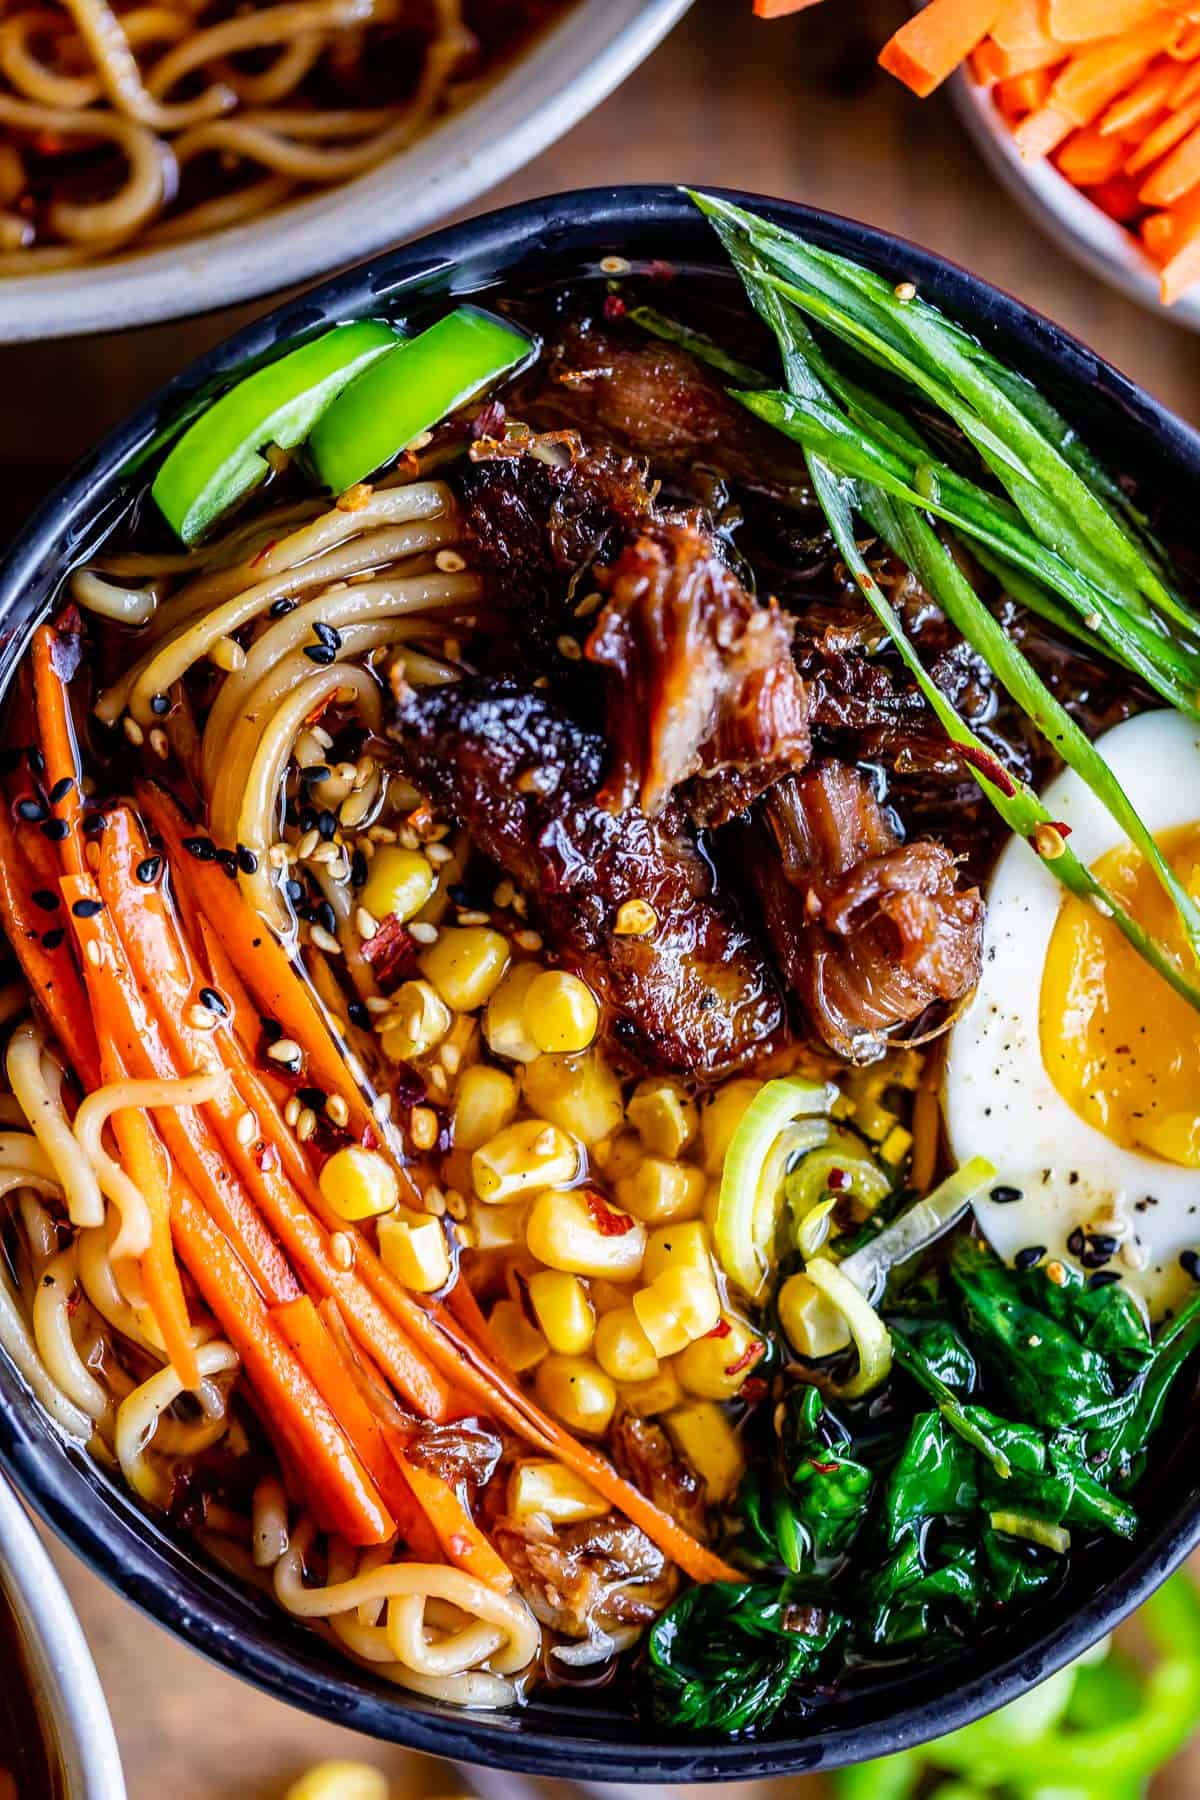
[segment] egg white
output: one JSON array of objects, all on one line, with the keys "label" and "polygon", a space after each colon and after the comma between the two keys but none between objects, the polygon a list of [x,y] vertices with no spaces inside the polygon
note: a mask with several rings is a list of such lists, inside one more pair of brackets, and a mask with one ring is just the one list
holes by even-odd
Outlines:
[{"label": "egg white", "polygon": [[[950,1036],[943,1097],[948,1137],[956,1162],[982,1154],[999,1170],[998,1182],[1021,1190],[1021,1200],[1000,1204],[985,1196],[974,1205],[979,1222],[997,1252],[1011,1262],[1023,1248],[1044,1246],[1049,1256],[1072,1262],[1066,1242],[1076,1227],[1093,1230],[1101,1219],[1116,1218],[1123,1226],[1122,1249],[1106,1266],[1145,1302],[1153,1318],[1174,1307],[1193,1284],[1178,1260],[1182,1252],[1200,1248],[1200,1172],[1119,1146],[1080,1118],[1056,1089],[1042,1061],[1039,1023],[1040,996],[1046,956],[1065,890],[1024,839],[1012,839],[998,861],[988,895],[981,979],[977,991]],[[1121,723],[1096,743],[1151,834],[1200,821],[1200,729],[1174,712],[1154,712]],[[1071,826],[1070,847],[1087,867],[1127,839],[1077,775],[1068,769],[1049,785],[1044,797],[1050,814]],[[1153,1026],[1159,978],[1146,968],[1146,1019]]]}]

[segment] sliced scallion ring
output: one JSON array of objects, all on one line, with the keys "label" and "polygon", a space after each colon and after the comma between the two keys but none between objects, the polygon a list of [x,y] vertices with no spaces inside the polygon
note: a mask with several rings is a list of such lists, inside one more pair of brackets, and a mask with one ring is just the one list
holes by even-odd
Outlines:
[{"label": "sliced scallion ring", "polygon": [[997,1170],[985,1157],[975,1157],[966,1162],[930,1193],[912,1205],[868,1243],[845,1258],[839,1266],[843,1275],[872,1303],[878,1300],[891,1270],[928,1247],[959,1221],[975,1197],[996,1180]]},{"label": "sliced scallion ring", "polygon": [[[838,1095],[834,1086],[785,1078],[766,1082],[740,1120],[725,1158],[715,1226],[716,1250],[727,1275],[753,1297],[760,1293],[766,1281],[783,1201],[783,1186],[789,1160],[801,1149],[814,1147],[828,1135],[828,1116]],[[788,1131],[800,1118],[810,1122],[805,1130]]]},{"label": "sliced scallion ring", "polygon": [[844,1398],[857,1398],[881,1384],[890,1373],[893,1357],[891,1336],[886,1326],[855,1284],[843,1273],[842,1268],[826,1257],[818,1256],[807,1262],[804,1272],[810,1281],[825,1294],[842,1316],[858,1350],[859,1367],[855,1375],[838,1390]]},{"label": "sliced scallion ring", "polygon": [[1065,1528],[1026,1514],[1005,1511],[990,1513],[990,1523],[993,1529],[1008,1536],[1019,1537],[1064,1555],[1069,1551],[1071,1543],[1070,1533]]}]

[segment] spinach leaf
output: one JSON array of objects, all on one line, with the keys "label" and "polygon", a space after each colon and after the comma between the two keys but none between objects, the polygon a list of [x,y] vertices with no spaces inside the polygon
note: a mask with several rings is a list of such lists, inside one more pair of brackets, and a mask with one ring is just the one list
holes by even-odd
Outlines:
[{"label": "spinach leaf", "polygon": [[740,1549],[758,1564],[775,1561],[794,1573],[825,1573],[846,1552],[865,1520],[875,1477],[865,1464],[844,1453],[845,1431],[827,1412],[818,1389],[807,1385],[789,1395],[774,1465],[752,1467],[739,1495],[739,1508],[746,1531]]},{"label": "spinach leaf", "polygon": [[688,1589],[658,1620],[649,1635],[649,1663],[654,1714],[659,1723],[731,1735],[768,1723],[801,1676],[813,1676],[848,1625],[843,1616],[812,1604],[797,1583],[714,1584]]}]

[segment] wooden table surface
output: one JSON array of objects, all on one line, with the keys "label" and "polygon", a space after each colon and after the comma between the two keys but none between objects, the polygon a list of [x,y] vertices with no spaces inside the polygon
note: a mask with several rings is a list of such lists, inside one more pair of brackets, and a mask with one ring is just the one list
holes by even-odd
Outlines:
[{"label": "wooden table surface", "polygon": [[[977,271],[1060,321],[1187,417],[1200,418],[1197,342],[1166,318],[1152,317],[1063,259],[994,183],[963,138],[947,100],[918,103],[874,69],[871,49],[902,16],[902,0],[838,0],[770,27],[750,19],[750,0],[701,0],[647,64],[598,111],[490,198],[496,205],[576,186],[641,180],[723,184],[812,202],[903,233]],[[273,1800],[310,1761],[333,1755],[361,1755],[395,1772],[398,1794],[456,1793],[464,1786],[453,1772],[418,1766],[258,1695],[218,1672],[133,1612],[68,1555],[55,1551],[93,1647],[111,1703],[134,1800]],[[175,369],[260,310],[255,307],[105,339],[0,350],[0,533],[72,457]],[[1200,1762],[1170,1785],[1177,1796],[1200,1791]],[[786,1783],[789,1795],[816,1794],[808,1782]]]}]

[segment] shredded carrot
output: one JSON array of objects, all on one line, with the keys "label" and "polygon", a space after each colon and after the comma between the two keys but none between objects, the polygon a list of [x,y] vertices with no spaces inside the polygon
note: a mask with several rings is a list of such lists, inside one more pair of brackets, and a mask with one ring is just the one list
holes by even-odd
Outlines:
[{"label": "shredded carrot", "polygon": [[991,31],[1001,10],[1002,0],[929,0],[928,4],[901,26],[880,52],[879,63],[920,97],[928,96]]},{"label": "shredded carrot", "polygon": [[1036,49],[1017,51],[1004,50],[992,39],[985,39],[972,54],[970,64],[972,72],[982,86],[1041,71],[1048,73],[1065,59],[1065,52],[1062,46],[1052,44]]},{"label": "shredded carrot", "polygon": [[1005,117],[1010,120],[1018,119],[1039,108],[1044,102],[1050,89],[1051,79],[1049,71],[1042,69],[1006,79],[998,84],[996,92],[996,102]]},{"label": "shredded carrot", "polygon": [[1170,61],[1164,60],[1152,65],[1141,79],[1115,100],[1100,117],[1097,128],[1103,135],[1125,138],[1135,137],[1140,139],[1157,120],[1163,109],[1169,104],[1171,92],[1178,79],[1178,71]]},{"label": "shredded carrot", "polygon": [[1049,101],[1034,112],[1026,116],[1014,130],[1014,139],[1025,160],[1039,160],[1049,155],[1070,134],[1076,123],[1070,116]]},{"label": "shredded carrot", "polygon": [[37,724],[49,793],[59,797],[50,801],[51,812],[69,828],[59,847],[63,865],[68,874],[79,875],[86,866],[82,830],[82,795],[80,787],[80,762],[66,687],[78,669],[81,651],[79,614],[71,607],[54,624],[43,623],[34,634],[30,649]]},{"label": "shredded carrot", "polygon": [[1164,304],[1170,305],[1200,278],[1200,231],[1190,237],[1171,257],[1162,270],[1161,293]]},{"label": "shredded carrot", "polygon": [[820,0],[754,0],[754,12],[757,17],[770,20],[786,16],[806,9],[818,3]]},{"label": "shredded carrot", "polygon": [[1089,189],[1088,198],[1099,208],[1114,220],[1128,226],[1137,218],[1142,209],[1137,193],[1136,185],[1123,175],[1118,175]]},{"label": "shredded carrot", "polygon": [[1133,81],[1142,75],[1152,59],[1166,44],[1174,27],[1170,16],[1160,15],[1156,20],[1117,39],[1099,43],[1074,55],[1057,76],[1051,90],[1051,104],[1069,117],[1076,126],[1088,125]]},{"label": "shredded carrot", "polygon": [[1049,32],[1058,42],[1068,45],[1087,42],[1103,37],[1116,37],[1155,19],[1162,11],[1162,0],[1047,0],[1046,9]]},{"label": "shredded carrot", "polygon": [[1040,49],[1049,46],[1062,53],[1062,47],[1046,26],[1044,0],[1005,0],[991,29],[991,38],[1003,50],[1015,52]]},{"label": "shredded carrot", "polygon": [[1125,156],[1124,148],[1119,140],[1105,137],[1093,126],[1074,133],[1063,145],[1057,154],[1056,165],[1061,173],[1075,185],[1084,188],[1098,185],[1110,179],[1121,169]]},{"label": "shredded carrot", "polygon": [[403,1453],[393,1443],[393,1449],[416,1498],[449,1560],[500,1594],[512,1589],[514,1579],[511,1571],[483,1534],[457,1491],[433,1472]]},{"label": "shredded carrot", "polygon": [[[38,1005],[47,1017],[53,1034],[87,1090],[99,1086],[101,1080],[99,1054],[93,1021],[80,973],[74,961],[69,933],[47,945],[46,934],[63,930],[31,897],[38,887],[5,805],[0,805],[0,923]],[[54,883],[47,886],[47,892],[57,895],[57,871]]]},{"label": "shredded carrot", "polygon": [[1139,189],[1139,198],[1147,207],[1165,207],[1176,203],[1200,181],[1200,125],[1198,125],[1152,173]]}]

